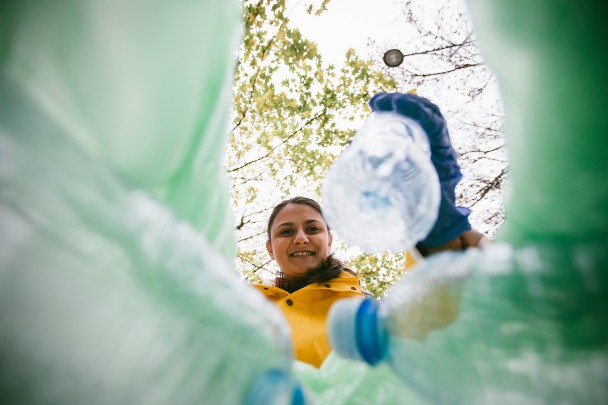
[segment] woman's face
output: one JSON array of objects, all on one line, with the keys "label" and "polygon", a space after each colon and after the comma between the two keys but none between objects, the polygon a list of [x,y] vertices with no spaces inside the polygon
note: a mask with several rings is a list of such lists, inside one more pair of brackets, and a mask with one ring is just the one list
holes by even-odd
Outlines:
[{"label": "woman's face", "polygon": [[332,241],[332,237],[322,216],[310,206],[302,204],[287,204],[277,215],[270,229],[271,240],[266,242],[266,246],[270,255],[277,263],[286,279],[296,279],[307,275],[308,270],[319,267],[329,254]]}]

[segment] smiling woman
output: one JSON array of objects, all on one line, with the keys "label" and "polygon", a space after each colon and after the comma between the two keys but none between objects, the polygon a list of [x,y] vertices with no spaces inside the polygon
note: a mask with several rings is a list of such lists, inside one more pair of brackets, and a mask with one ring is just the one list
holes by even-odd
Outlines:
[{"label": "smiling woman", "polygon": [[304,197],[296,197],[282,202],[275,207],[268,220],[266,247],[272,259],[276,261],[281,271],[273,285],[255,284],[254,287],[261,291],[268,299],[276,303],[283,313],[290,325],[293,345],[296,359],[319,367],[331,350],[327,335],[326,320],[329,309],[334,302],[343,298],[364,295],[360,287],[359,277],[330,254],[332,235],[317,201]]},{"label": "smiling woman", "polygon": [[328,256],[332,241],[332,237],[320,212],[311,206],[304,203],[295,203],[293,202],[284,204],[275,210],[276,215],[271,220],[273,224],[269,224],[269,233],[266,245],[269,254],[277,263],[281,269],[285,279],[295,281],[304,278],[310,270],[319,268]]}]

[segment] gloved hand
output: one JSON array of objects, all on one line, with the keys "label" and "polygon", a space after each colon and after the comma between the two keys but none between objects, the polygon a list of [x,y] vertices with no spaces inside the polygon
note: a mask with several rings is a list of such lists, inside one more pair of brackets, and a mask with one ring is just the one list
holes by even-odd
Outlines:
[{"label": "gloved hand", "polygon": [[456,206],[455,201],[455,188],[462,176],[457,160],[457,155],[451,144],[446,122],[437,106],[426,99],[412,94],[394,93],[379,93],[372,97],[369,103],[372,111],[384,111],[393,112],[410,118],[418,122],[428,136],[431,149],[431,159],[440,180],[441,192],[441,200],[437,220],[427,237],[419,243],[424,247],[430,248],[439,246],[458,237],[464,232],[470,230],[471,226],[468,220],[470,209]]}]

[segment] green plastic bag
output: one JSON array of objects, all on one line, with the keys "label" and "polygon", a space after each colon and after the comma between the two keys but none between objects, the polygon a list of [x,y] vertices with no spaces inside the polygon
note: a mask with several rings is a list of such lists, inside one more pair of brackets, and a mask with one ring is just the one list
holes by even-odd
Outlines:
[{"label": "green plastic bag", "polygon": [[241,404],[269,378],[276,384],[264,403],[290,403],[293,386],[290,340],[283,320],[277,309],[240,280],[233,267],[235,247],[227,181],[221,163],[230,106],[230,85],[241,18],[237,1],[90,1],[8,1],[0,5],[0,324],[0,397],[3,403],[103,404],[138,403],[154,404],[209,403]]}]

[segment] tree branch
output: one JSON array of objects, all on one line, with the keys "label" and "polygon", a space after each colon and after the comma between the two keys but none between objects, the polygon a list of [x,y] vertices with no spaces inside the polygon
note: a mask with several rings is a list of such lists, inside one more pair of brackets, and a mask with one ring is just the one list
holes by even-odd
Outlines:
[{"label": "tree branch", "polygon": [[254,267],[253,273],[255,273],[259,270],[264,268],[264,266],[265,266],[273,260],[270,259],[266,261],[266,262],[261,265],[258,265],[249,260],[245,257],[241,255],[239,255],[239,258]]},{"label": "tree branch", "polygon": [[438,76],[454,72],[460,70],[484,65],[484,63],[470,63],[468,64],[458,65],[451,69],[445,71],[430,73],[410,73],[411,76],[416,77],[420,77],[424,78],[427,77]]},{"label": "tree branch", "polygon": [[492,190],[492,189],[499,188],[501,182],[507,171],[505,167],[494,179],[488,182],[485,187],[484,187],[477,193],[478,197],[469,207],[472,207],[484,198],[486,194]]},{"label": "tree branch", "polygon": [[265,232],[266,231],[261,231],[256,234],[250,235],[241,239],[239,239],[237,243],[240,243],[245,241],[250,240],[256,237],[263,235]]},{"label": "tree branch", "polygon": [[485,154],[493,152],[499,150],[505,146],[504,144],[498,146],[497,147],[486,150],[485,151],[477,149],[478,150],[471,150],[461,153],[460,156],[464,156],[470,153],[481,153]]},{"label": "tree branch", "polygon": [[278,148],[285,144],[305,127],[317,119],[323,116],[327,113],[327,109],[324,109],[322,112],[313,117],[308,120],[301,126],[284,139],[277,145],[275,146],[264,155],[258,158],[248,162],[238,167],[228,170],[228,174],[229,173],[240,170],[252,164],[262,160],[268,157]]}]

